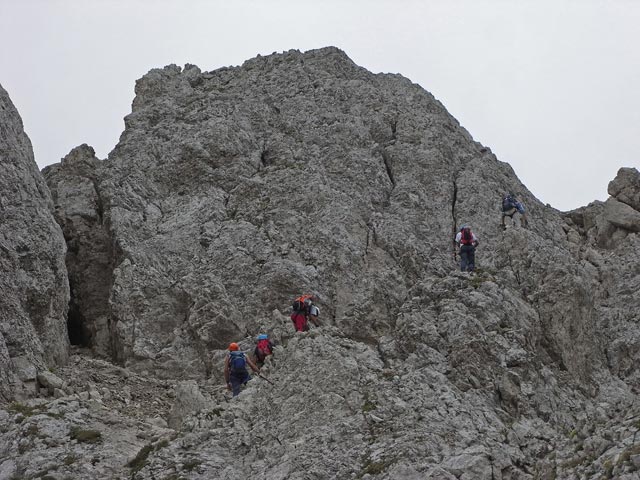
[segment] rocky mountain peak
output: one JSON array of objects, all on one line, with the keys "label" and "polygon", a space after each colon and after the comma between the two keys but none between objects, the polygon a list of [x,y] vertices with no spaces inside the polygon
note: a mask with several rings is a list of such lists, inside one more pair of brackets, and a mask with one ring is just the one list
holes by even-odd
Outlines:
[{"label": "rocky mountain peak", "polygon": [[[73,453],[55,471],[73,478],[103,477],[166,478],[458,478],[600,478],[603,473],[631,479],[635,474],[638,373],[638,261],[627,253],[639,246],[638,171],[623,168],[610,186],[611,199],[564,214],[540,203],[518,179],[511,168],[473,139],[432,95],[400,75],[374,74],[354,64],[341,50],[331,47],[302,53],[293,51],[251,59],[239,66],[204,72],[192,65],[154,69],[136,83],[136,96],[119,142],[106,160],[98,160],[92,148],[82,144],[44,174],[67,247],[65,258],[71,293],[66,323],[73,355],[70,364],[38,379],[42,398],[1,411],[0,428],[17,438],[0,444],[12,459],[0,464],[0,471],[35,479],[45,460]],[[238,398],[225,394],[222,370],[229,341],[249,353],[263,331],[276,343],[274,353]],[[290,317],[292,300],[301,293],[313,294],[321,311],[319,328],[295,334]],[[466,222],[479,238],[476,273],[461,272],[453,237]],[[516,216],[501,227],[501,198],[512,191],[527,208],[528,227]]]}]

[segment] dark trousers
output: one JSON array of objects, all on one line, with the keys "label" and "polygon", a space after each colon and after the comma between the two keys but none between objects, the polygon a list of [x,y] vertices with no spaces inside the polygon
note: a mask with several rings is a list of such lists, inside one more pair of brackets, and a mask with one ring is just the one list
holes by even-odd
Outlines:
[{"label": "dark trousers", "polygon": [[461,261],[461,271],[473,271],[475,267],[475,247],[471,245],[462,245],[459,252]]},{"label": "dark trousers", "polygon": [[229,377],[229,381],[232,387],[233,397],[237,396],[240,392],[241,387],[249,381],[250,377],[246,370],[243,372],[232,372]]}]

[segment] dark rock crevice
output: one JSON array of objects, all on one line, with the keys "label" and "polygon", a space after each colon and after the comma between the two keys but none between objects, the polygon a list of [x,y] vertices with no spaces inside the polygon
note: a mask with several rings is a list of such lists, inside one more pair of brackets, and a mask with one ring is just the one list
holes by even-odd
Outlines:
[{"label": "dark rock crevice", "polygon": [[372,236],[372,227],[368,225],[366,238],[365,245],[365,254],[364,252],[365,259],[368,254],[369,254],[369,250],[371,239],[370,237]]},{"label": "dark rock crevice", "polygon": [[54,201],[57,221],[62,229],[67,246],[65,261],[69,279],[70,297],[67,321],[69,340],[71,344],[91,348],[97,353],[109,358],[113,358],[112,337],[109,300],[113,283],[113,273],[117,260],[110,229],[108,207],[102,193],[96,170],[100,161],[96,159],[92,148],[84,145],[71,151],[60,165],[51,166],[43,171]]},{"label": "dark rock crevice", "polygon": [[386,172],[392,186],[392,189],[396,187],[396,181],[393,172],[391,156],[389,154],[383,147],[380,152],[382,157]]},{"label": "dark rock crevice", "polygon": [[67,320],[67,327],[70,344],[74,346],[85,347],[90,347],[93,341],[93,336],[88,327],[88,324],[74,298],[72,298],[70,302]]},{"label": "dark rock crevice", "polygon": [[396,115],[390,123],[391,131],[392,135],[391,136],[391,141],[394,142],[397,140],[397,128],[399,117],[398,113]]},{"label": "dark rock crevice", "polygon": [[452,195],[451,208],[452,230],[452,245],[454,257],[457,253],[457,246],[455,240],[458,231],[458,227],[456,211],[457,195],[458,193],[457,180],[455,176],[452,181]]}]

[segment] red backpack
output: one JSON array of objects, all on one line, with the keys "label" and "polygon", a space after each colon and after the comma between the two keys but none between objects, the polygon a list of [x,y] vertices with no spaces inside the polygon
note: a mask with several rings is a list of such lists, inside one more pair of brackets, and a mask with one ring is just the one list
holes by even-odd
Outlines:
[{"label": "red backpack", "polygon": [[267,355],[271,355],[272,351],[270,341],[267,339],[263,339],[258,341],[257,345],[257,349],[260,353],[262,357],[266,357]]},{"label": "red backpack", "polygon": [[463,245],[472,245],[473,243],[473,235],[469,227],[462,229],[460,244]]}]

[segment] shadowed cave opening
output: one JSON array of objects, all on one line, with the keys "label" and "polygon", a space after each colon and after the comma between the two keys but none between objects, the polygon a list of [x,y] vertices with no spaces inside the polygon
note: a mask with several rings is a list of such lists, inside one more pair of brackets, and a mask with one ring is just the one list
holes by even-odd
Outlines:
[{"label": "shadowed cave opening", "polygon": [[72,346],[73,345],[84,347],[91,347],[91,338],[92,336],[87,326],[86,320],[79,310],[79,307],[70,301],[67,319],[67,325],[69,340]]}]

